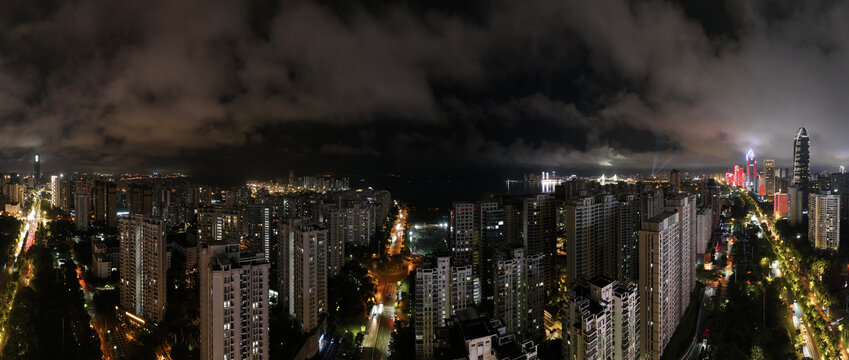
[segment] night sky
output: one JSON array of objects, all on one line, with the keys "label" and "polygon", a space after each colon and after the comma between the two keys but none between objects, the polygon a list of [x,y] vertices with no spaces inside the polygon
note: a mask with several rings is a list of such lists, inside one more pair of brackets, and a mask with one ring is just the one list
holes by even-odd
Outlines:
[{"label": "night sky", "polygon": [[3,0],[0,4],[0,169],[25,170],[34,151],[42,153],[45,171],[98,170],[186,170],[204,177],[271,177],[295,171],[361,174],[419,173],[514,174],[539,169],[608,174],[661,165],[690,169],[721,169],[742,161],[745,151],[752,147],[759,158],[776,158],[779,166],[789,167],[795,130],[804,125],[811,135],[812,167],[831,170],[849,160],[849,21],[849,3],[832,1],[624,1],[524,0],[520,1],[380,0],[271,1],[255,0],[113,1]]}]

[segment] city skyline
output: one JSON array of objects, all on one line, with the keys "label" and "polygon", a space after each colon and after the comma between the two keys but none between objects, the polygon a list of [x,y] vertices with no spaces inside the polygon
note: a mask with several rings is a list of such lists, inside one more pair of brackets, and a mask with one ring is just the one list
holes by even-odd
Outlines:
[{"label": "city skyline", "polygon": [[0,0],[0,302],[0,360],[130,359],[195,360],[790,360],[849,360],[849,151],[845,122],[849,89],[849,2],[826,0],[468,0],[184,0],[180,1]]}]

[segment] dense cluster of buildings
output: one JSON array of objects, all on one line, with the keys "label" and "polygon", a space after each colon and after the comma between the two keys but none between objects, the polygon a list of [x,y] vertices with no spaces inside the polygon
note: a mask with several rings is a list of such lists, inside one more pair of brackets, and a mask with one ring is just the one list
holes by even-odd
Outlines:
[{"label": "dense cluster of buildings", "polygon": [[769,159],[763,161],[762,171],[758,172],[756,157],[751,149],[746,155],[747,166],[745,170],[736,164],[732,171],[725,174],[725,180],[727,184],[734,187],[745,188],[752,193],[768,201],[772,201],[774,215],[778,218],[786,218],[793,227],[803,225],[807,222],[807,230],[808,240],[814,248],[821,250],[837,251],[840,243],[840,219],[847,219],[847,209],[849,192],[849,174],[846,174],[842,166],[839,172],[814,174],[810,170],[810,139],[807,129],[800,128],[793,139],[793,169],[776,168],[775,160]]},{"label": "dense cluster of buildings", "polygon": [[[440,335],[458,327],[457,319],[473,309],[486,314],[527,349],[550,335],[545,325],[546,307],[551,299],[559,296],[564,284],[568,292],[561,314],[564,359],[618,359],[659,358],[689,303],[691,290],[695,287],[696,259],[706,252],[712,232],[718,229],[720,205],[720,186],[711,179],[692,181],[685,192],[681,186],[680,172],[675,184],[664,182],[597,181],[576,178],[560,181],[551,194],[506,197],[485,196],[479,201],[453,203],[448,226],[448,253],[435,255],[416,270],[414,325],[417,358],[422,360],[459,358],[456,352],[448,356],[441,349]],[[463,352],[465,358],[503,358],[494,346]],[[566,275],[562,278],[557,272],[557,252],[565,252]],[[511,358],[532,359],[536,351],[529,351]],[[563,247],[558,251],[558,237],[563,240]]]},{"label": "dense cluster of buildings", "polygon": [[[197,271],[199,291],[201,359],[269,359],[269,295],[272,290],[278,294],[282,306],[308,332],[317,328],[321,317],[327,312],[327,279],[338,273],[344,263],[346,246],[368,246],[377,230],[387,219],[394,204],[388,191],[349,190],[347,178],[323,177],[302,177],[300,185],[283,184],[274,194],[264,187],[249,186],[228,189],[198,185],[179,175],[134,176],[128,175],[75,174],[50,176],[49,185],[52,205],[71,214],[78,232],[92,236],[92,273],[103,278],[118,273],[120,305],[119,317],[143,327],[162,323],[168,303],[166,276],[174,255],[182,255],[187,273]],[[272,272],[278,276],[272,284]],[[11,179],[8,186],[18,183]]]}]

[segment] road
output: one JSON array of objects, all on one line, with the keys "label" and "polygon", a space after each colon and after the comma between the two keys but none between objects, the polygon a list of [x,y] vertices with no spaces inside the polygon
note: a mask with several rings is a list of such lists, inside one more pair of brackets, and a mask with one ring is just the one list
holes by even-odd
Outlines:
[{"label": "road", "polygon": [[106,340],[106,330],[103,323],[97,319],[96,320],[95,308],[93,300],[95,290],[86,282],[85,275],[81,262],[78,259],[73,247],[70,248],[71,258],[75,265],[77,278],[84,293],[84,300],[86,305],[86,309],[90,317],[90,325],[97,333],[100,339],[102,356],[106,360],[114,359],[113,349]]},{"label": "road", "polygon": [[[371,312],[364,339],[361,359],[374,360],[387,358],[389,354],[389,340],[394,329],[394,323],[396,315],[396,303],[398,299],[398,282],[406,278],[416,265],[405,258],[404,263],[394,267],[386,267],[379,270],[375,262],[372,274],[377,282],[375,298],[378,305],[375,305]],[[393,226],[386,252],[388,258],[399,255],[405,243],[405,236],[407,227],[408,213],[406,207],[399,207],[397,216]]]},{"label": "road", "polygon": [[[755,203],[747,192],[741,192],[749,206],[757,212],[757,216],[752,215],[752,222],[766,230],[772,235],[769,242],[777,255],[780,263],[782,272],[787,276],[789,282],[792,279],[799,279],[805,294],[811,301],[814,306],[813,312],[817,313],[822,320],[827,324],[831,323],[830,314],[820,303],[806,280],[807,274],[799,268],[798,263],[791,258],[787,262],[787,247],[786,240],[778,236],[778,233],[774,227],[774,221],[771,221],[760,209]],[[833,326],[828,326],[828,330],[832,341],[836,342],[842,359],[849,359],[849,355],[843,341],[842,336],[834,331]],[[816,344],[823,344],[822,340],[817,338],[813,331],[807,331],[813,339],[809,343]],[[804,307],[810,306],[807,301],[800,299],[799,304]],[[812,351],[819,350],[812,348]],[[810,326],[805,327],[810,330]]]},{"label": "road", "polygon": [[363,352],[361,358],[363,360],[379,360],[388,358],[388,347],[389,341],[394,325],[395,308],[394,305],[380,305],[374,308],[370,317],[363,343]]},{"label": "road", "polygon": [[[7,270],[0,273],[0,289],[7,289],[6,283],[13,271],[15,271],[20,255],[30,248],[33,244],[38,222],[41,221],[40,210],[41,200],[40,193],[36,193],[32,208],[26,216],[20,215],[17,217],[24,222],[24,226],[20,235],[14,251],[14,256],[4,265]],[[4,346],[6,338],[5,333],[5,324],[2,324],[2,329],[0,329],[0,352]],[[8,313],[10,313],[18,287],[13,290],[13,294],[9,298],[9,303],[4,305],[8,307]],[[28,277],[24,277],[24,281],[28,281]]]}]

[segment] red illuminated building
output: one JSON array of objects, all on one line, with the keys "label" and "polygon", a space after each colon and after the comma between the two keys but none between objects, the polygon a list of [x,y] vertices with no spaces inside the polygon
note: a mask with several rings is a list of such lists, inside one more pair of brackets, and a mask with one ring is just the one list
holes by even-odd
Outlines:
[{"label": "red illuminated building", "polygon": [[774,213],[776,217],[787,217],[789,213],[789,194],[785,193],[774,193]]}]

